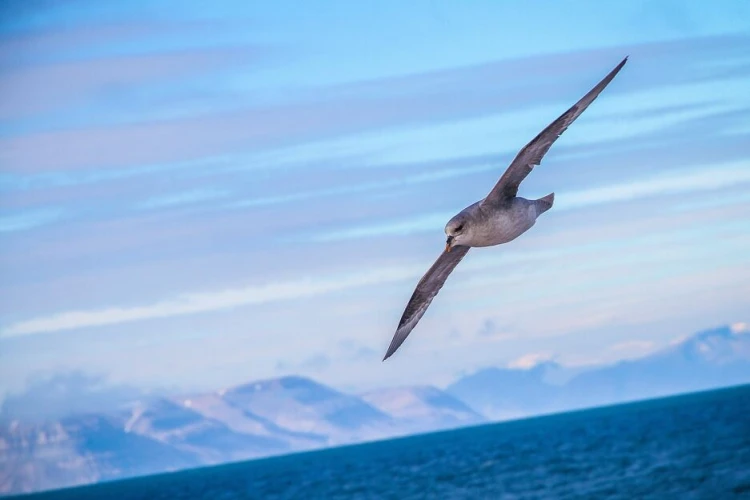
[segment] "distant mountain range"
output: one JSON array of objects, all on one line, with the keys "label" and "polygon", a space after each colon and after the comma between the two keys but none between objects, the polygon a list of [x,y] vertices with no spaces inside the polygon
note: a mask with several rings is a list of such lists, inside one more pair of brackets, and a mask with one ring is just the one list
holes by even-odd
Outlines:
[{"label": "distant mountain range", "polygon": [[750,382],[750,332],[745,332],[743,327],[732,328],[728,326],[699,333],[667,348],[639,359],[619,362],[615,364],[584,370],[570,377],[564,384],[554,383],[555,379],[566,378],[563,372],[569,369],[553,362],[544,362],[526,370],[499,368],[487,368],[460,379],[446,388],[448,393],[461,400],[489,419],[498,420],[545,413],[549,413],[658,397]]},{"label": "distant mountain range", "polygon": [[216,392],[163,397],[133,397],[109,411],[84,411],[39,421],[13,409],[28,404],[6,399],[0,418],[0,494],[29,492],[299,451],[478,424],[493,421],[695,391],[750,382],[750,335],[737,328],[726,327],[702,332],[654,354],[638,359],[576,372],[552,362],[545,362],[528,369],[486,368],[458,380],[443,390],[429,386],[386,388],[357,395],[343,393],[305,377],[291,376],[255,382]]}]

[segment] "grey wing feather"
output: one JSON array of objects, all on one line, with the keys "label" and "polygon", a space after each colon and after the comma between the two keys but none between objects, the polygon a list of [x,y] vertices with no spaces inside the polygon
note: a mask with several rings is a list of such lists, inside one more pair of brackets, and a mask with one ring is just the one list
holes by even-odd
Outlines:
[{"label": "grey wing feather", "polygon": [[521,150],[503,175],[482,203],[502,204],[516,196],[520,184],[532,170],[534,166],[539,164],[552,145],[562,134],[583,112],[597,97],[612,80],[626,63],[628,58],[626,56],[614,69],[587,94],[574,105],[549,125]]},{"label": "grey wing feather", "polygon": [[442,287],[450,274],[469,251],[470,247],[457,245],[452,248],[450,252],[443,252],[419,282],[404,311],[395,334],[383,360],[388,359],[402,344],[425,313],[430,304]]}]

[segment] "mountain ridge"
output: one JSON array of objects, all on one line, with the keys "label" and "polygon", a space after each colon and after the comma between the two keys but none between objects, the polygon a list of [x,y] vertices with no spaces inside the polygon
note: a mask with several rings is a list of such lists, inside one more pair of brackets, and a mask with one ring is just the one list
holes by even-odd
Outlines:
[{"label": "mountain ridge", "polygon": [[[96,412],[86,405],[76,406],[87,411],[35,421],[29,418],[29,400],[21,396],[4,400],[0,418],[0,494],[22,493],[248,459],[382,439],[497,421],[716,388],[750,382],[750,337],[746,329],[727,326],[699,332],[647,356],[574,372],[551,360],[520,368],[485,367],[458,379],[443,390],[430,385],[386,387],[359,394],[348,394],[303,376],[292,375],[249,382],[216,391],[139,398],[128,392],[108,410]],[[60,388],[53,384],[55,401],[59,404]]]}]

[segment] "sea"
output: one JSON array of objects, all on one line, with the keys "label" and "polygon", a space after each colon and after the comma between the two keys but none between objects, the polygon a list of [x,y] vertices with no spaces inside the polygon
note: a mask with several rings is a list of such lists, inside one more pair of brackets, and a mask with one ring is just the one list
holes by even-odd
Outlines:
[{"label": "sea", "polygon": [[247,499],[399,499],[717,499],[750,498],[750,385],[732,388],[421,435],[404,438],[151,476],[24,496],[30,499],[109,499],[148,500],[167,499],[224,500]]}]

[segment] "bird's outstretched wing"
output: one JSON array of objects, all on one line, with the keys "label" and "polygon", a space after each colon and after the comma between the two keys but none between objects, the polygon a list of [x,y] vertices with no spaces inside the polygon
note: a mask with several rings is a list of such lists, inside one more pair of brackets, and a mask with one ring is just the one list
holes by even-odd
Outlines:
[{"label": "bird's outstretched wing", "polygon": [[561,135],[584,111],[613,79],[626,63],[628,58],[626,56],[611,72],[580,100],[548,126],[523,148],[517,155],[506,171],[482,203],[496,205],[502,205],[516,196],[520,184],[532,170],[535,166],[539,164],[552,145]]},{"label": "bird's outstretched wing", "polygon": [[453,247],[448,251],[444,251],[421,279],[409,301],[402,316],[395,334],[383,360],[388,359],[402,344],[424,314],[432,301],[444,284],[450,274],[469,251],[470,247],[458,245]]}]

